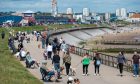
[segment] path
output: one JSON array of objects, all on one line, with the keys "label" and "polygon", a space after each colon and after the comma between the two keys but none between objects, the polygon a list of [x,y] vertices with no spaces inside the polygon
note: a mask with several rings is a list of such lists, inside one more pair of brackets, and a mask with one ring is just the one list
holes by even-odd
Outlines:
[{"label": "path", "polygon": [[[77,75],[74,77],[72,78],[76,78],[75,77],[80,79],[81,83],[82,84],[140,84],[140,77],[138,78],[136,78],[132,77],[132,73],[124,72],[124,75],[126,75],[122,77],[118,76],[119,71],[116,69],[108,66],[102,65],[101,66],[100,72],[101,76],[93,76],[94,68],[92,63],[90,64],[89,69],[89,74],[91,75],[87,76],[82,76],[82,66],[83,65],[79,64],[81,60],[80,61],[81,57],[73,54],[71,54],[72,58],[72,66],[75,67],[76,67],[77,63],[78,64],[80,65],[78,66],[76,71]],[[39,50],[37,45],[41,43],[40,42],[32,41],[30,42],[32,43],[28,43],[24,42],[24,45],[28,52],[29,50],[33,58],[40,62],[44,59],[43,58],[42,52],[45,50],[41,49],[40,48]],[[39,69],[28,69],[33,75],[39,79],[41,79],[41,75],[39,71]],[[68,77],[66,76],[61,76],[63,77],[62,82],[58,83],[59,84],[67,84],[66,81],[67,83],[67,79]],[[55,82],[51,83],[47,83],[49,82],[43,84],[56,84]],[[51,64],[49,60],[48,64]],[[24,64],[25,67],[25,63],[23,62],[21,63]]]}]

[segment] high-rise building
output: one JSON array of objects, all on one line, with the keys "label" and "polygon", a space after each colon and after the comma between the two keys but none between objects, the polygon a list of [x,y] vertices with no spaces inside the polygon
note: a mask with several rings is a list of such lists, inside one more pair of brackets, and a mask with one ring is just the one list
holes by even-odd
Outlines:
[{"label": "high-rise building", "polygon": [[121,16],[121,12],[120,9],[116,9],[116,16],[119,17]]},{"label": "high-rise building", "polygon": [[83,8],[83,16],[89,16],[90,12],[89,8]]},{"label": "high-rise building", "polygon": [[51,8],[52,16],[56,17],[58,13],[57,0],[51,0],[51,1],[52,10]]},{"label": "high-rise building", "polygon": [[105,20],[110,20],[110,13],[105,13]]},{"label": "high-rise building", "polygon": [[127,16],[127,10],[125,8],[121,8],[121,16],[122,18],[126,18]]},{"label": "high-rise building", "polygon": [[124,8],[120,8],[122,9],[116,9],[116,16],[121,19],[125,19],[127,16],[127,10]]},{"label": "high-rise building", "polygon": [[73,9],[71,8],[67,8],[66,14],[73,14]]}]

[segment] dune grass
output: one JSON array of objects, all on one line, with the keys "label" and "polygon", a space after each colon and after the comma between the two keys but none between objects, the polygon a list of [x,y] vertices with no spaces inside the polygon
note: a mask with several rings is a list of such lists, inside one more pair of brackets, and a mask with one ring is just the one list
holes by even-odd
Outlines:
[{"label": "dune grass", "polygon": [[1,34],[1,31],[5,31],[6,32],[6,36],[4,40],[3,41],[0,36],[0,40],[0,84],[43,84],[43,83],[32,75],[31,74],[16,58],[12,55],[8,47],[8,31],[7,33],[6,29],[2,29],[1,27],[0,32]]}]

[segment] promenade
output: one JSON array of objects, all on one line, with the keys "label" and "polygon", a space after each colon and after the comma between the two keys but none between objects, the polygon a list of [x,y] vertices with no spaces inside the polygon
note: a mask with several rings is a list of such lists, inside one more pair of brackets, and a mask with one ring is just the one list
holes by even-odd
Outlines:
[{"label": "promenade", "polygon": [[[91,61],[91,64],[89,66],[89,76],[82,76],[82,70],[81,57],[73,54],[71,54],[72,58],[72,67],[76,68],[76,76],[73,76],[73,78],[79,78],[81,83],[79,84],[140,84],[140,77],[136,78],[134,78],[132,73],[126,72],[124,70],[124,76],[122,77],[119,76],[119,71],[118,69],[103,65],[100,66],[100,74],[102,75],[98,76],[94,76],[93,73],[94,75],[94,67]],[[32,57],[35,59],[41,64],[41,63],[44,59],[43,54],[42,54],[44,50],[45,49],[38,48],[38,44],[41,44],[41,42],[38,42],[34,40],[30,40],[32,41],[29,43],[24,42],[24,47],[25,45],[26,50],[30,52]],[[39,69],[40,68],[35,68],[37,69],[28,69],[36,78],[41,79],[41,75]],[[66,83],[68,78],[68,77],[63,75],[62,76],[63,79],[58,84],[68,84]],[[44,82],[44,84],[57,84],[56,82]],[[46,61],[48,62],[48,66],[51,68],[53,65],[52,66],[51,61]],[[26,63],[22,62],[21,63],[25,66],[25,64]],[[60,56],[62,56],[61,54],[60,52]],[[61,60],[62,62],[62,59]],[[62,63],[61,64],[62,66]]]}]

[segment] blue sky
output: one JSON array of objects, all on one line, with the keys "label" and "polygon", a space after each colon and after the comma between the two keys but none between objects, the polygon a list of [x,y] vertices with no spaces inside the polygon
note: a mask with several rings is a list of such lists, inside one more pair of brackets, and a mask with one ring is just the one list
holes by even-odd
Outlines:
[{"label": "blue sky", "polygon": [[[58,8],[59,12],[66,12],[66,9],[69,7],[73,8],[74,12],[82,12],[82,9],[86,7],[89,8],[90,8],[91,12],[116,12],[114,11],[118,8],[125,8],[129,11],[136,11],[136,10],[140,12],[140,0],[57,0],[58,4]],[[0,11],[23,11],[28,10],[37,11],[50,12],[51,10],[51,0],[0,0]]]}]

